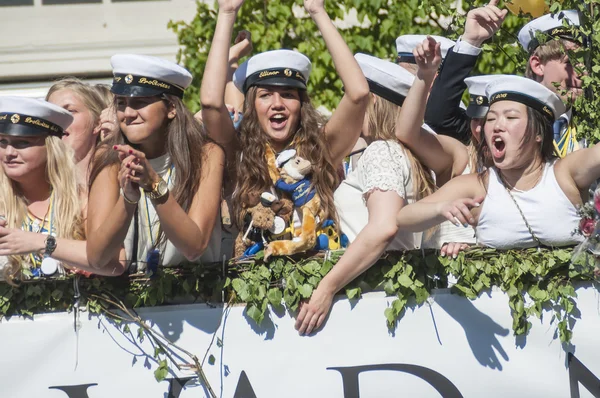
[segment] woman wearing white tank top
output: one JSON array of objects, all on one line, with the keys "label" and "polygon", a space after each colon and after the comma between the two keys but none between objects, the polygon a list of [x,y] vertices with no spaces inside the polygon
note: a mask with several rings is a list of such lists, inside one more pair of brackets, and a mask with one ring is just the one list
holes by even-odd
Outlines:
[{"label": "woman wearing white tank top", "polygon": [[484,141],[478,151],[478,158],[491,157],[494,166],[479,174],[459,176],[446,184],[435,193],[420,201],[401,209],[397,217],[398,227],[421,231],[447,220],[466,227],[473,225],[476,229],[478,242],[486,246],[497,248],[549,246],[563,246],[577,243],[582,238],[572,233],[578,226],[577,206],[582,204],[591,183],[600,177],[600,146],[575,152],[560,160],[554,159],[552,141],[552,122],[564,112],[565,106],[557,95],[537,82],[517,76],[512,76],[489,83],[485,90],[490,102],[490,108],[484,123]]}]

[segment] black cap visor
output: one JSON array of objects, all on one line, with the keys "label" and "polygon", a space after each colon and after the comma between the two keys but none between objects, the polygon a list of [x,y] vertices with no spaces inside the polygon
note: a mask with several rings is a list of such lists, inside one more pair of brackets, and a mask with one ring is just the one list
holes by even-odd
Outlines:
[{"label": "black cap visor", "polygon": [[[300,81],[292,79],[279,77],[274,77],[276,78],[264,79],[252,85],[253,86],[271,86],[286,87],[295,88],[299,89],[306,90],[306,85]],[[248,87],[249,88],[252,86]]]},{"label": "black cap visor", "polygon": [[48,135],[52,135],[60,138],[65,134],[60,126],[43,119],[21,114],[2,114],[3,119],[0,123],[0,134],[24,137],[44,137]]},{"label": "black cap visor", "polygon": [[111,92],[117,96],[134,97],[142,97],[159,96],[163,94],[164,90],[149,87],[145,87],[123,84],[113,84],[111,88]]},{"label": "black cap visor", "polygon": [[243,88],[245,94],[251,86],[276,86],[291,87],[306,90],[306,81],[303,75],[299,71],[288,68],[274,68],[255,72],[246,78]]},{"label": "black cap visor", "polygon": [[159,96],[163,94],[168,94],[183,98],[184,91],[182,88],[175,85],[155,78],[128,74],[129,75],[119,74],[115,74],[113,78],[113,84],[111,88],[112,93],[119,96],[134,97],[142,97]]},{"label": "black cap visor", "polygon": [[466,114],[469,118],[474,119],[480,119],[485,117],[489,109],[489,106],[481,106],[473,104],[468,105],[468,106],[466,110]]}]

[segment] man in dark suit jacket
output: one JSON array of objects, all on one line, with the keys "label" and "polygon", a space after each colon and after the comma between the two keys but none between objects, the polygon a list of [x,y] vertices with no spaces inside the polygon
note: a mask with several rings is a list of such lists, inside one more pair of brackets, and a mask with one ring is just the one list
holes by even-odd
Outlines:
[{"label": "man in dark suit jacket", "polygon": [[[492,0],[488,5],[471,10],[467,15],[464,34],[457,40],[456,44],[448,53],[440,68],[440,72],[433,84],[427,105],[425,116],[425,123],[431,127],[436,133],[454,137],[467,145],[471,140],[471,120],[466,114],[465,109],[461,108],[461,99],[466,86],[463,80],[470,75],[477,61],[483,42],[493,36],[500,28],[509,10],[500,10],[497,6],[498,0]],[[480,119],[473,119],[475,124],[479,123]]]}]

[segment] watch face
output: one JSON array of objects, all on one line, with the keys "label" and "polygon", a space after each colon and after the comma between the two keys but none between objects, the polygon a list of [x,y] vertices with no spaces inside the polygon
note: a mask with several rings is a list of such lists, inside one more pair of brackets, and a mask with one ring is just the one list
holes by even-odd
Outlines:
[{"label": "watch face", "polygon": [[50,253],[54,251],[57,245],[56,239],[54,236],[48,235],[48,236],[45,241],[45,251]]},{"label": "watch face", "polygon": [[168,190],[168,184],[163,180],[161,180],[158,185],[157,188],[157,189],[159,196],[162,196],[166,194]]}]

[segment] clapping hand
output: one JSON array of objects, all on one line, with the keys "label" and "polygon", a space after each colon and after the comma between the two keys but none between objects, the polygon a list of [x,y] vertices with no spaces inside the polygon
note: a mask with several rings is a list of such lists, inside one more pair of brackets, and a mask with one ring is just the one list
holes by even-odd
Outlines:
[{"label": "clapping hand", "polygon": [[118,152],[121,165],[118,176],[120,186],[128,199],[131,201],[138,201],[141,195],[139,187],[149,191],[151,190],[154,183],[159,181],[160,177],[154,170],[148,161],[144,153],[138,150],[134,149],[128,145],[116,145],[112,148]]}]

